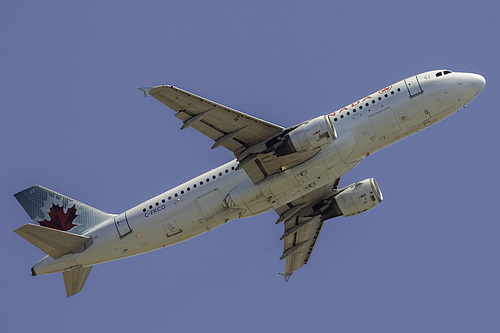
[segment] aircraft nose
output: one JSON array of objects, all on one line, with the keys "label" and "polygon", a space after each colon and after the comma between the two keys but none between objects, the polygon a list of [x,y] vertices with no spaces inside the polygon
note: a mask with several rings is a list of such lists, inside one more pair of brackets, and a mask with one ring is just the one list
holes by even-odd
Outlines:
[{"label": "aircraft nose", "polygon": [[484,77],[478,74],[470,74],[470,81],[472,82],[472,86],[477,94],[478,94],[482,91],[485,86],[485,84],[486,82]]}]

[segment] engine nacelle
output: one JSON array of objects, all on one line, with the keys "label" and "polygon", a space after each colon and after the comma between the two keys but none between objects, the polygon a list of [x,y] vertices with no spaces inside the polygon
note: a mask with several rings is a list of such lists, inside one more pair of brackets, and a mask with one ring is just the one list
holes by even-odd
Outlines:
[{"label": "engine nacelle", "polygon": [[337,134],[335,128],[332,123],[329,116],[324,115],[305,122],[300,125],[285,136],[282,143],[275,149],[276,156],[281,156],[296,153],[302,153],[316,150],[330,143],[337,138]]},{"label": "engine nacelle", "polygon": [[370,178],[350,185],[337,195],[335,197],[335,201],[342,214],[347,217],[362,213],[377,206],[384,199],[379,187],[374,178]]}]

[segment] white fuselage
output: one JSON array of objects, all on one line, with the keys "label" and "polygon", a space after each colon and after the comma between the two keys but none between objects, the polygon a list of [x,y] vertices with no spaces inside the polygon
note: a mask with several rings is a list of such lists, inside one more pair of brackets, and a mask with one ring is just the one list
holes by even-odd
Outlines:
[{"label": "white fuselage", "polygon": [[442,71],[431,71],[403,80],[359,100],[328,115],[337,132],[337,139],[319,150],[313,157],[294,167],[269,176],[257,184],[252,183],[243,169],[237,170],[238,162],[234,160],[195,178],[147,201],[99,225],[84,234],[93,238],[93,244],[82,253],[70,253],[56,259],[46,257],[33,267],[37,274],[55,273],[76,267],[83,267],[140,254],[178,243],[199,235],[234,219],[260,214],[279,207],[330,184],[353,168],[366,156],[419,131],[451,115],[473,99],[484,88],[484,80],[480,75],[465,73],[448,73],[444,76]]}]

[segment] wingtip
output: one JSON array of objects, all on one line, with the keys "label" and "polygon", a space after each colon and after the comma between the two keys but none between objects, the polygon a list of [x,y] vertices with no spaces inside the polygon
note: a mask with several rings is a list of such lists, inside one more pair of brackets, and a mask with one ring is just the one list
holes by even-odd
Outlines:
[{"label": "wingtip", "polygon": [[279,274],[283,276],[285,280],[285,282],[288,282],[290,278],[293,273],[288,273],[288,274],[285,272],[280,272]]},{"label": "wingtip", "polygon": [[145,97],[147,97],[152,89],[154,88],[150,87],[140,87],[142,88],[137,88],[142,91],[143,91]]}]

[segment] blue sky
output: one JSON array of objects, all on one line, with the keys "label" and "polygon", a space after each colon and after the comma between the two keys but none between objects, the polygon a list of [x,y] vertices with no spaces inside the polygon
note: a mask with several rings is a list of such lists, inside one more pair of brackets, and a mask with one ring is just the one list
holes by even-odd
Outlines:
[{"label": "blue sky", "polygon": [[[4,331],[61,331],[70,327],[73,332],[106,331],[237,331],[442,332],[496,332],[500,324],[500,229],[498,218],[498,115],[495,98],[499,87],[498,2],[489,1],[397,1],[254,1],[244,4],[235,1],[3,2],[0,6],[0,102],[2,118],[0,124],[0,203],[2,223],[0,237],[0,322]],[[385,201],[366,214],[327,221],[308,266],[299,270],[287,284],[277,273],[283,271],[281,234],[282,226],[275,226],[275,212],[232,222],[187,242],[148,254],[95,267],[82,293],[67,300],[61,274],[31,277],[29,270],[44,254],[12,231],[30,220],[11,195],[33,184],[40,184],[110,213],[118,213],[233,158],[224,148],[211,150],[212,141],[192,129],[179,131],[181,123],[168,108],[152,98],[144,98],[138,87],[171,84],[285,127],[334,110],[408,76],[439,68],[483,74],[488,82],[481,95],[460,112],[427,130],[369,157],[343,178],[342,186],[373,176],[379,182]]]}]

